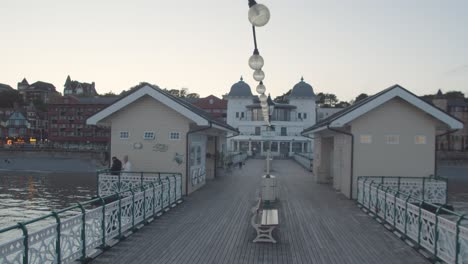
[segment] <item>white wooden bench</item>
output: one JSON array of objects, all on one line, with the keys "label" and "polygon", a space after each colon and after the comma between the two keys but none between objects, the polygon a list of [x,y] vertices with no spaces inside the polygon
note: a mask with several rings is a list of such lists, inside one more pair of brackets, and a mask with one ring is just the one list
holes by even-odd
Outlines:
[{"label": "white wooden bench", "polygon": [[260,209],[261,199],[260,199],[257,204],[252,210],[254,214],[251,219],[251,224],[256,229],[257,235],[253,242],[267,242],[276,243],[277,241],[273,238],[272,234],[273,230],[279,225],[278,218],[278,209]]}]

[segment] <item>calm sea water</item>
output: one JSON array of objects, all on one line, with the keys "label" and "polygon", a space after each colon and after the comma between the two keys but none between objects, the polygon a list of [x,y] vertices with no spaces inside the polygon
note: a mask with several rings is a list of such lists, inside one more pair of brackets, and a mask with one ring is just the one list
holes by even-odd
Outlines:
[{"label": "calm sea water", "polygon": [[84,201],[91,198],[96,195],[96,174],[88,172],[60,173],[56,172],[52,173],[24,172],[26,171],[10,172],[0,171],[0,229],[16,224],[18,222],[32,219],[46,215],[52,210],[65,208],[76,204],[76,202]]}]

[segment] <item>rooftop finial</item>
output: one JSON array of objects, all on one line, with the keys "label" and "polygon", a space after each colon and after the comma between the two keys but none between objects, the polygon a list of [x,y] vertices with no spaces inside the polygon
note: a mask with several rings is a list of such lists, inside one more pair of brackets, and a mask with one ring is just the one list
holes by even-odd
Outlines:
[{"label": "rooftop finial", "polygon": [[240,80],[243,81],[243,76],[241,74]]},{"label": "rooftop finial", "polygon": [[304,81],[304,79],[302,75],[301,77],[301,81]]}]

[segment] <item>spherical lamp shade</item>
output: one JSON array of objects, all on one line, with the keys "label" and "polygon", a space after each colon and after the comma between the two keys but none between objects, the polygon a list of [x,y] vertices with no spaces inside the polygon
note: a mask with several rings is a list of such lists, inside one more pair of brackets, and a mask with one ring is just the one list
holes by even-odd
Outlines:
[{"label": "spherical lamp shade", "polygon": [[268,105],[266,101],[265,102],[261,102],[260,104],[263,110],[263,108],[268,108]]},{"label": "spherical lamp shade", "polygon": [[264,63],[264,60],[262,56],[258,54],[253,54],[249,59],[249,66],[254,70],[259,70],[263,67]]},{"label": "spherical lamp shade", "polygon": [[259,97],[260,102],[267,102],[267,96],[265,94],[261,94]]},{"label": "spherical lamp shade", "polygon": [[261,4],[254,4],[249,10],[248,14],[248,18],[252,25],[257,27],[261,27],[267,24],[270,18],[270,12],[268,8],[265,5]]},{"label": "spherical lamp shade", "polygon": [[253,78],[257,81],[260,82],[264,80],[265,76],[264,72],[260,69],[256,70],[255,70],[253,74]]},{"label": "spherical lamp shade", "polygon": [[265,84],[264,86],[263,83],[260,83],[256,88],[257,93],[262,94],[264,94],[266,90]]}]

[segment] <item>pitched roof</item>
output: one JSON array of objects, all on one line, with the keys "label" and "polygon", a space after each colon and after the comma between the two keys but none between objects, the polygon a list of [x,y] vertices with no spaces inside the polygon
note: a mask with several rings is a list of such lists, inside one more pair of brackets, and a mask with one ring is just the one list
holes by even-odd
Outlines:
[{"label": "pitched roof", "polygon": [[388,101],[396,97],[398,97],[404,100],[437,119],[446,124],[453,129],[459,129],[463,128],[463,122],[434,106],[421,99],[417,96],[399,85],[394,85],[372,96],[370,96],[336,113],[308,128],[303,131],[302,134],[308,134],[320,131],[329,127],[341,127],[345,125],[360,116],[370,111]]},{"label": "pitched roof", "polygon": [[120,110],[142,97],[146,95],[150,96],[195,122],[201,126],[213,125],[224,130],[228,130],[232,132],[237,132],[237,130],[223,122],[216,120],[203,110],[180,98],[174,96],[156,86],[148,84],[143,84],[140,88],[136,89],[126,96],[115,102],[111,105],[93,115],[87,119],[87,124],[95,125],[96,124],[107,117]]},{"label": "pitched roof", "polygon": [[30,85],[29,89],[43,90],[46,91],[56,91],[56,89],[54,85],[50,83],[39,81],[36,82]]}]

